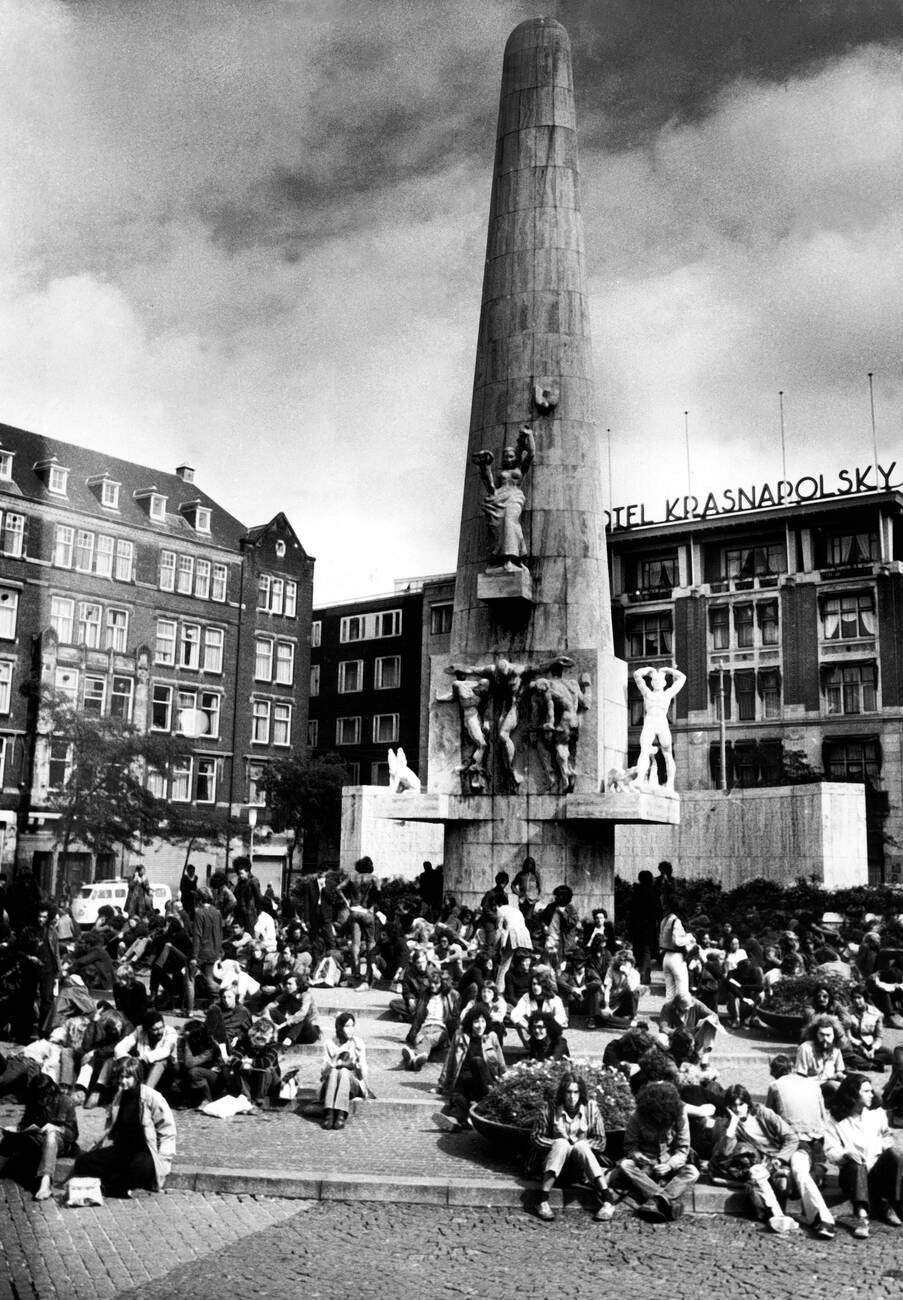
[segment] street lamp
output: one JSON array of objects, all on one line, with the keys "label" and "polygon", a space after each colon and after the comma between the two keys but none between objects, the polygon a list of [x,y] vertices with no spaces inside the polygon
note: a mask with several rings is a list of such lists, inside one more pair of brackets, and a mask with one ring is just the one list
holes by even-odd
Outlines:
[{"label": "street lamp", "polygon": [[256,807],[250,807],[248,811],[249,837],[249,857],[250,871],[253,875],[254,867],[254,833],[258,818],[258,813]]}]

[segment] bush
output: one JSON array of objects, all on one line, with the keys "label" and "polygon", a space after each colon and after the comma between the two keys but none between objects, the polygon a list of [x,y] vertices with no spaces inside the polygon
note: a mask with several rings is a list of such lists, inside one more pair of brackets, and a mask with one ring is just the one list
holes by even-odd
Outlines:
[{"label": "bush", "polygon": [[827,986],[838,1001],[849,1005],[852,990],[856,985],[856,981],[836,974],[811,973],[805,975],[783,979],[776,984],[772,998],[766,1005],[766,1009],[782,1015],[796,1015],[806,1018],[813,1012],[812,997],[816,988],[820,986]]},{"label": "bush", "polygon": [[634,1108],[634,1099],[626,1078],[620,1071],[584,1060],[566,1060],[539,1062],[520,1062],[511,1068],[479,1104],[478,1111],[484,1118],[530,1130],[554,1098],[560,1079],[567,1073],[577,1074],[586,1080],[589,1098],[597,1101],[606,1130],[623,1129]]}]

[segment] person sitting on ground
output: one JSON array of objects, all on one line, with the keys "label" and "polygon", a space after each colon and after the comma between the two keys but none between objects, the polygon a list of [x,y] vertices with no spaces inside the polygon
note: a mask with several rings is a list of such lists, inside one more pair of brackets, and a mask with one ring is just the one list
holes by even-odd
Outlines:
[{"label": "person sitting on ground", "polygon": [[129,1055],[135,1057],[141,1065],[141,1078],[148,1088],[154,1089],[166,1095],[174,1082],[175,1075],[178,1035],[176,1029],[166,1025],[159,1011],[153,1010],[146,1013],[139,1027],[124,1037],[115,1047],[114,1058],[120,1058]]},{"label": "person sitting on ground", "polygon": [[243,1094],[254,1104],[268,1110],[279,1092],[281,1074],[275,1024],[267,1017],[261,1015],[249,1027],[241,1031],[231,1048],[226,1068],[229,1090],[235,1095]]},{"label": "person sitting on ground", "polygon": [[674,1085],[669,1081],[647,1083],[636,1096],[636,1108],[628,1121],[625,1136],[625,1155],[609,1180],[612,1190],[620,1189],[637,1202],[637,1213],[652,1221],[670,1221],[682,1216],[686,1196],[699,1177],[698,1169],[690,1162],[690,1132],[686,1110]]},{"label": "person sitting on ground", "polygon": [[881,952],[878,958],[877,966],[866,982],[866,989],[869,1000],[882,1014],[885,1024],[897,1028],[903,1028],[903,965],[894,952]]},{"label": "person sitting on ground", "polygon": [[133,965],[124,961],[116,968],[113,990],[114,1003],[128,1021],[134,1025],[139,1024],[147,1013],[149,1003],[147,990],[144,984],[138,979]]},{"label": "person sitting on ground", "polygon": [[558,1060],[570,1057],[569,1047],[561,1026],[550,1014],[540,1011],[531,1013],[527,1023],[528,1037],[526,1046],[528,1059],[537,1061]]},{"label": "person sitting on ground", "polygon": [[628,1079],[636,1073],[639,1068],[639,1062],[646,1052],[655,1045],[655,1039],[649,1031],[647,1023],[643,1023],[631,1028],[619,1037],[609,1040],[603,1051],[603,1064],[620,1070]]},{"label": "person sitting on ground", "polygon": [[421,995],[411,1026],[401,1050],[404,1067],[417,1073],[435,1053],[446,1050],[456,1029],[460,1008],[460,996],[452,986],[450,974],[433,966],[429,971],[427,987]]},{"label": "person sitting on ground", "polygon": [[585,930],[582,945],[586,950],[590,959],[594,961],[601,975],[605,974],[609,963],[617,948],[614,927],[606,908],[600,906],[592,909],[591,922],[585,923]]},{"label": "person sitting on ground", "polygon": [[73,1102],[49,1076],[41,1072],[31,1078],[25,1093],[25,1107],[16,1130],[4,1129],[4,1152],[8,1157],[2,1168],[2,1177],[16,1180],[24,1187],[33,1189],[34,1200],[50,1199],[57,1158],[73,1155],[77,1150],[79,1131]]},{"label": "person sitting on ground", "polygon": [[132,1026],[110,1002],[102,1001],[86,1027],[82,1040],[75,1097],[79,1092],[84,1099],[84,1109],[91,1109],[102,1102],[108,1102],[111,1097],[111,1069],[117,1044],[132,1030]]},{"label": "person sitting on ground", "polygon": [[850,994],[850,1007],[844,1021],[847,1039],[847,1045],[843,1052],[845,1067],[849,1070],[883,1072],[892,1061],[892,1051],[883,1045],[883,1019],[878,1009],[868,1003],[864,986],[856,986]]},{"label": "person sitting on ground", "polygon": [[408,964],[402,975],[400,996],[390,999],[390,1009],[397,1018],[406,1021],[412,1020],[421,995],[427,984],[428,961],[425,949],[418,947],[411,952]]},{"label": "person sitting on ground", "polygon": [[279,1046],[288,1047],[297,1044],[314,1044],[322,1039],[322,1031],[319,1023],[316,1004],[307,977],[290,975],[286,979],[281,993],[264,1008],[264,1014],[276,1024]]},{"label": "person sitting on ground", "polygon": [[577,911],[572,902],[573,892],[570,886],[562,884],[554,887],[552,902],[538,914],[540,921],[546,928],[545,948],[556,955],[559,962],[563,961],[572,948],[576,946],[576,941],[580,923]]},{"label": "person sitting on ground", "polygon": [[369,1092],[367,1078],[368,1072],[366,1050],[363,1040],[355,1035],[355,1016],[346,1010],[336,1017],[334,1038],[324,1042],[324,1059],[321,1075],[320,1099],[324,1108],[323,1129],[343,1129],[346,1125],[352,1100],[358,1097],[365,1098]]},{"label": "person sitting on ground", "polygon": [[158,1007],[173,1007],[179,1004],[181,993],[184,987],[186,969],[191,955],[192,939],[180,918],[171,915],[165,922],[152,941],[148,954],[150,960],[149,987],[150,996]]},{"label": "person sitting on ground", "polygon": [[822,1092],[816,1080],[795,1073],[791,1056],[781,1053],[772,1058],[769,1069],[773,1080],[766,1096],[766,1106],[780,1116],[795,1131],[799,1145],[789,1158],[790,1172],[803,1206],[805,1220],[817,1238],[828,1240],[835,1236],[835,1221],[823,1198],[820,1188],[825,1176],[824,1136],[827,1117]]},{"label": "person sitting on ground", "polygon": [[641,1055],[637,1064],[637,1068],[629,1077],[629,1083],[632,1091],[637,1094],[647,1083],[665,1081],[677,1084],[679,1077],[679,1067],[670,1052],[656,1043]]},{"label": "person sitting on ground", "polygon": [[456,1132],[468,1125],[470,1106],[483,1098],[494,1084],[505,1072],[506,1067],[499,1040],[490,1027],[491,1013],[489,1006],[483,1003],[476,1003],[463,1014],[460,1026],[449,1049],[437,1090],[449,1097],[446,1105],[433,1118],[438,1127],[445,1131]]},{"label": "person sitting on ground", "polygon": [[595,1024],[599,1016],[601,1007],[603,978],[599,968],[584,948],[575,948],[568,954],[563,967],[556,979],[557,990],[569,1014],[582,1014]]},{"label": "person sitting on ground", "polygon": [[903,1046],[898,1046],[893,1049],[890,1076],[883,1089],[881,1099],[881,1103],[887,1112],[889,1123],[892,1127],[903,1127]]},{"label": "person sitting on ground", "polygon": [[184,1024],[178,1038],[173,1093],[182,1098],[187,1105],[199,1108],[220,1095],[225,1083],[222,1057],[219,1046],[212,1036],[205,1022],[198,1019],[189,1019]]},{"label": "person sitting on ground", "polygon": [[830,1018],[834,1026],[838,1046],[843,1050],[847,1047],[844,1021],[848,1013],[847,1005],[837,998],[828,984],[818,984],[813,991],[811,999],[811,1010],[804,1022],[800,1037],[801,1041],[812,1037],[818,1024],[826,1017]]},{"label": "person sitting on ground", "polygon": [[134,1188],[142,1188],[152,1191],[161,1191],[170,1172],[176,1149],[176,1125],[169,1105],[162,1094],[140,1082],[141,1066],[133,1057],[122,1057],[114,1062],[112,1076],[115,1093],[109,1109],[103,1135],[95,1147],[76,1156],[71,1176],[99,1178],[105,1194],[129,1196]]},{"label": "person sitting on ground", "polygon": [[207,1010],[206,1025],[214,1041],[218,1043],[224,1060],[228,1057],[235,1042],[241,1033],[251,1026],[252,1020],[251,1014],[247,1007],[238,1002],[236,989],[230,985],[226,985],[220,990],[217,1001]]},{"label": "person sitting on ground", "polygon": [[278,945],[276,923],[272,913],[266,909],[262,909],[258,914],[252,934],[255,943],[261,946],[266,954],[276,954]]},{"label": "person sitting on ground", "polygon": [[497,908],[509,904],[509,876],[507,872],[501,871],[496,874],[493,888],[486,892],[481,899],[475,923],[475,929],[479,947],[488,952],[494,953],[497,946]]},{"label": "person sitting on ground", "polygon": [[808,1038],[799,1045],[796,1056],[795,1069],[798,1074],[818,1080],[826,1097],[837,1088],[845,1070],[842,1052],[839,1045],[834,1017],[827,1015],[812,1022],[814,1037]]},{"label": "person sitting on ground", "polygon": [[798,1230],[796,1222],[784,1213],[790,1180],[790,1160],[799,1147],[797,1135],[787,1122],[769,1108],[753,1103],[746,1088],[738,1084],[727,1088],[725,1099],[728,1117],[717,1122],[710,1169],[715,1177],[744,1182],[752,1206],[758,1217],[766,1221],[772,1231],[781,1234]]},{"label": "person sitting on ground", "polygon": [[533,957],[532,948],[527,947],[515,949],[512,962],[505,976],[503,993],[506,1001],[510,1006],[515,1006],[523,995],[529,991]]},{"label": "person sitting on ground", "polygon": [[745,956],[726,973],[726,1000],[729,1026],[734,1029],[747,1026],[754,1020],[757,1009],[764,997],[764,974],[761,966],[749,956]]},{"label": "person sitting on ground", "polygon": [[586,1081],[582,1076],[566,1072],[559,1082],[554,1099],[536,1121],[531,1136],[532,1144],[543,1160],[541,1197],[535,1210],[540,1220],[551,1221],[555,1217],[549,1201],[549,1194],[556,1181],[566,1177],[573,1182],[588,1183],[594,1187],[600,1203],[594,1217],[599,1221],[611,1220],[614,1212],[611,1193],[608,1188],[608,1172],[613,1164],[605,1156],[606,1136],[603,1120],[596,1101],[588,1099]]},{"label": "person sitting on ground", "polygon": [[704,1003],[687,992],[677,994],[674,998],[664,1003],[661,1009],[659,1020],[659,1028],[666,1048],[674,1031],[680,1029],[687,1030],[692,1036],[701,1060],[705,1058],[711,1050],[716,1035],[721,1028],[720,1018]]},{"label": "person sitting on ground", "polygon": [[855,1216],[854,1237],[862,1239],[869,1236],[869,1215],[882,1218],[893,1227],[901,1227],[901,1189],[903,1185],[903,1153],[896,1150],[885,1110],[875,1106],[871,1081],[864,1075],[853,1071],[844,1078],[832,1099],[831,1116],[826,1125],[825,1150],[828,1159],[837,1164],[840,1186],[853,1203]]},{"label": "person sitting on ground", "polygon": [[531,977],[529,990],[511,1011],[509,1018],[519,1035],[522,1043],[526,1046],[528,1036],[527,1023],[530,1015],[536,1011],[543,1011],[553,1016],[564,1030],[568,1027],[568,1016],[562,1000],[555,990],[555,982],[550,973],[534,968]]},{"label": "person sitting on ground", "polygon": [[531,918],[542,895],[542,885],[535,859],[531,856],[527,856],[511,882],[511,890],[517,898],[520,909],[526,921]]},{"label": "person sitting on ground", "polygon": [[470,965],[458,981],[457,987],[462,1007],[477,1001],[489,1001],[493,995],[494,985],[494,962],[491,955],[482,951],[476,953]]},{"label": "person sitting on ground", "polygon": [[725,1090],[718,1081],[718,1071],[707,1061],[701,1062],[691,1035],[687,1031],[676,1030],[671,1038],[668,1054],[677,1066],[677,1079],[665,1078],[674,1083],[684,1104],[690,1127],[692,1148],[699,1158],[707,1160],[711,1154],[716,1116],[724,1113]]},{"label": "person sitting on ground", "polygon": [[607,970],[601,986],[601,1000],[597,1013],[589,1019],[588,1028],[613,1027],[629,1027],[635,1023],[638,1012],[641,985],[639,971],[636,966],[632,949],[623,949],[616,953]]}]

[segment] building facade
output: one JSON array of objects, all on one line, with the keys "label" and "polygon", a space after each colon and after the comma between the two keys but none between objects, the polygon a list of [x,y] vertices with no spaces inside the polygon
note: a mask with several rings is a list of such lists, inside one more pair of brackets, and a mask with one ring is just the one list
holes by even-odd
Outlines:
[{"label": "building facade", "polygon": [[[75,759],[70,746],[54,736],[39,699],[59,698],[83,713],[118,718],[143,730],[188,737],[191,755],[167,774],[148,772],[146,781],[155,795],[192,809],[219,829],[220,844],[203,847],[203,861],[219,866],[249,846],[252,822],[263,802],[257,787],[263,766],[306,743],[313,563],[282,513],[263,526],[248,529],[198,488],[189,465],[168,473],[0,424],[0,809],[4,830],[3,861],[35,866],[46,889],[117,874],[128,865],[120,854],[97,860],[81,845],[60,862],[54,801]],[[180,872],[186,846],[142,845],[151,877],[171,884]],[[281,867],[286,848],[268,835],[263,812],[257,846],[260,867],[268,857]]]}]

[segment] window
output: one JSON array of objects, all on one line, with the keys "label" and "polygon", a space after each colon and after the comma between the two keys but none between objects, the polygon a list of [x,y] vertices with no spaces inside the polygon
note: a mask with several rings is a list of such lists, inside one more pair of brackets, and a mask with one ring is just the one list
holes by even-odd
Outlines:
[{"label": "window", "polygon": [[338,666],[338,693],[353,693],[363,690],[363,660],[353,660],[351,661],[341,661]]},{"label": "window", "polygon": [[270,639],[258,638],[255,641],[255,668],[254,675],[256,680],[268,681],[272,680],[273,662],[273,643]]},{"label": "window", "polygon": [[874,531],[832,536],[827,539],[826,548],[827,565],[833,567],[862,565],[879,559],[878,537]]},{"label": "window", "polygon": [[100,634],[102,615],[102,606],[93,602],[79,602],[78,609],[78,624],[76,638],[76,643],[87,648],[98,648],[100,644]]},{"label": "window", "polygon": [[761,670],[758,675],[758,689],[762,704],[762,716],[766,719],[779,718],[781,711],[781,690],[780,671],[776,670]]},{"label": "window", "polygon": [[730,611],[728,605],[719,605],[711,608],[709,612],[709,618],[712,646],[713,650],[727,650],[730,646]]},{"label": "window", "polygon": [[158,619],[156,626],[155,663],[167,666],[175,666],[175,656],[177,625],[175,621],[166,619]]},{"label": "window", "polygon": [[167,498],[161,494],[151,493],[149,500],[149,515],[152,520],[159,522],[165,522]]},{"label": "window", "polygon": [[115,575],[117,581],[132,581],[134,557],[134,545],[130,540],[116,539],[116,556]]},{"label": "window", "polygon": [[56,494],[65,495],[67,491],[67,482],[69,470],[57,465],[51,465],[49,468],[48,483],[48,490]]},{"label": "window", "polygon": [[297,600],[297,584],[293,581],[287,580],[285,584],[284,611],[284,615],[292,618],[296,616]]},{"label": "window", "polygon": [[53,564],[58,566],[72,568],[75,537],[75,531],[72,527],[56,524],[55,529]]},{"label": "window", "polygon": [[320,647],[322,635],[322,620],[315,620],[311,626],[311,644],[312,648]]},{"label": "window", "polygon": [[0,451],[0,480],[7,481],[12,481],[13,453],[4,451]]},{"label": "window", "polygon": [[119,496],[121,484],[112,480],[104,479],[101,485],[101,502],[102,506],[113,509],[119,509]]},{"label": "window", "polygon": [[62,740],[51,740],[49,753],[48,776],[48,785],[50,789],[58,790],[64,788],[70,776],[72,764],[72,748],[68,741]]},{"label": "window", "polygon": [[275,576],[270,578],[270,612],[281,614],[283,611],[284,599],[284,579]]},{"label": "window", "polygon": [[198,695],[198,707],[206,723],[206,731],[202,733],[212,738],[219,738],[221,699],[221,695],[217,692],[201,691]]},{"label": "window", "polygon": [[72,644],[73,638],[75,605],[72,599],[52,595],[51,599],[50,620],[51,626],[55,632],[59,641],[65,644]]},{"label": "window", "polygon": [[271,578],[267,575],[261,575],[258,580],[258,596],[257,607],[259,611],[268,612],[270,608]]},{"label": "window", "polygon": [[628,624],[629,656],[634,659],[646,659],[650,657],[672,654],[672,620],[670,612],[653,614],[631,619]]},{"label": "window", "polygon": [[211,509],[204,507],[197,507],[194,513],[194,527],[197,532],[209,534],[211,530]]},{"label": "window", "polygon": [[211,563],[207,560],[198,557],[195,566],[195,573],[194,594],[197,599],[209,599],[211,572]]},{"label": "window", "polygon": [[782,574],[787,570],[784,543],[774,543],[727,550],[724,553],[724,577],[728,579],[745,579]]},{"label": "window", "polygon": [[14,639],[16,634],[17,615],[19,599],[19,591],[6,587],[0,587],[0,638],[9,639]]},{"label": "window", "polygon": [[309,748],[316,748],[318,744],[318,720],[315,719],[308,722],[307,731],[307,743]]},{"label": "window", "polygon": [[86,677],[85,682],[84,705],[85,712],[103,715],[104,707],[106,691],[106,680],[101,677]]},{"label": "window", "polygon": [[296,613],[297,597],[297,583],[272,575],[260,575],[258,582],[258,598],[257,607],[260,611],[294,617]]},{"label": "window", "polygon": [[280,539],[275,542],[275,553],[277,558],[284,558],[286,554],[286,544],[284,540]]},{"label": "window", "polygon": [[65,698],[73,708],[77,703],[79,679],[78,670],[58,667],[55,671],[54,678],[54,688],[57,693]]},{"label": "window", "polygon": [[844,640],[875,636],[874,597],[870,591],[823,598],[822,603],[822,635],[825,640]]},{"label": "window", "polygon": [[389,766],[387,761],[379,761],[371,764],[371,785],[383,786],[388,785],[390,777]]},{"label": "window", "polygon": [[777,601],[766,601],[756,604],[756,612],[759,630],[760,642],[761,646],[777,646],[779,642],[779,626],[778,605]]},{"label": "window", "polygon": [[450,602],[430,605],[430,635],[440,635],[450,633],[452,624],[453,606]]},{"label": "window", "polygon": [[214,563],[212,569],[212,584],[211,597],[214,601],[225,602],[227,597],[227,582],[228,570],[226,565],[222,564]]},{"label": "window", "polygon": [[171,769],[170,792],[170,799],[174,802],[189,802],[191,798],[192,778],[192,760],[188,758],[174,763]]},{"label": "window", "polygon": [[375,661],[374,684],[375,688],[381,690],[394,689],[400,686],[400,673],[401,661],[399,656],[379,657]]},{"label": "window", "polygon": [[110,649],[117,653],[125,653],[127,648],[128,630],[128,611],[110,608],[106,612],[105,648]]},{"label": "window", "polygon": [[269,700],[255,698],[252,702],[252,733],[251,738],[253,743],[269,744],[269,739],[271,705]]},{"label": "window", "polygon": [[677,554],[672,552],[664,555],[638,558],[635,588],[640,591],[668,591],[677,585]]},{"label": "window", "polygon": [[23,552],[25,517],[19,513],[4,512],[2,519],[2,533],[0,533],[0,550],[4,555],[12,557],[21,557]]},{"label": "window", "polygon": [[170,685],[162,684],[154,684],[152,692],[151,729],[156,730],[169,731],[171,726],[172,702],[173,689]]},{"label": "window", "polygon": [[756,719],[756,702],[755,673],[743,671],[734,674],[734,685],[737,707],[737,716],[739,721],[751,721]]},{"label": "window", "polygon": [[273,705],[273,727],[272,744],[282,746],[289,746],[291,742],[291,730],[292,704],[276,702]]},{"label": "window", "polygon": [[365,615],[350,616],[340,619],[340,642],[345,643],[367,639],[379,639],[399,635],[401,631],[402,612],[399,608]]},{"label": "window", "polygon": [[198,758],[196,766],[195,789],[195,798],[198,803],[214,803],[216,798],[217,759],[213,758]]},{"label": "window", "polygon": [[112,681],[112,687],[110,697],[110,716],[119,719],[124,722],[131,722],[132,718],[133,697],[134,685],[133,679],[121,676],[113,676]]},{"label": "window", "polygon": [[339,717],[336,722],[336,745],[356,745],[360,743],[361,731],[361,717]]},{"label": "window", "polygon": [[737,648],[751,648],[754,643],[754,607],[750,605],[736,605],[733,610],[736,639]]},{"label": "window", "polygon": [[194,571],[194,562],[193,557],[179,554],[177,562],[177,570],[176,589],[179,593],[188,595],[192,594]]},{"label": "window", "polygon": [[826,776],[829,780],[848,781],[870,781],[880,776],[881,764],[878,743],[874,740],[850,740],[846,741],[825,741],[823,748],[823,764]]},{"label": "window", "polygon": [[76,534],[75,553],[75,571],[87,573],[92,572],[94,559],[95,533],[79,529]]},{"label": "window", "polygon": [[222,629],[206,627],[204,631],[204,671],[217,674],[222,672],[224,637],[224,633]]},{"label": "window", "polygon": [[106,578],[111,578],[113,573],[114,551],[115,547],[114,538],[102,534],[97,537],[97,541],[94,566],[96,575]]},{"label": "window", "polygon": [[0,661],[0,713],[4,714],[8,714],[10,710],[11,692],[11,688],[14,664],[9,661]]},{"label": "window", "polygon": [[344,763],[344,774],[343,786],[352,785],[352,786],[360,784],[360,764],[356,762]]},{"label": "window", "polygon": [[824,688],[826,709],[829,714],[858,714],[877,711],[877,672],[875,663],[847,664],[830,668],[824,671]]},{"label": "window", "polygon": [[247,804],[254,806],[266,806],[266,797],[262,785],[262,779],[266,770],[266,764],[259,762],[247,762],[247,779],[248,783]]},{"label": "window", "polygon": [[157,769],[150,767],[147,770],[147,779],[146,783],[148,792],[154,799],[162,800],[166,798],[166,780],[164,774]]},{"label": "window", "polygon": [[5,780],[7,761],[11,747],[14,742],[12,737],[0,737],[0,788],[2,788]]},{"label": "window", "polygon": [[179,667],[197,671],[200,667],[201,639],[201,628],[198,624],[181,624],[179,643]]},{"label": "window", "polygon": [[293,643],[283,642],[276,642],[276,658],[275,679],[277,684],[291,686],[293,682],[294,672],[294,657],[295,649]]},{"label": "window", "polygon": [[159,586],[161,590],[171,592],[175,590],[176,563],[176,554],[171,551],[164,550],[160,552],[159,571]]},{"label": "window", "polygon": [[373,743],[388,743],[396,741],[398,736],[399,714],[393,713],[391,714],[376,714],[373,719]]},{"label": "window", "polygon": [[318,696],[320,691],[320,664],[310,666],[309,693],[311,697]]},{"label": "window", "polygon": [[[709,696],[715,718],[720,721],[723,701],[725,721],[730,720],[732,713],[732,692],[731,673],[712,673],[709,677]],[[722,694],[722,679],[723,681],[723,697]],[[642,722],[642,715],[639,721]]]}]

